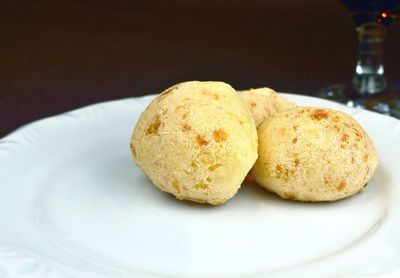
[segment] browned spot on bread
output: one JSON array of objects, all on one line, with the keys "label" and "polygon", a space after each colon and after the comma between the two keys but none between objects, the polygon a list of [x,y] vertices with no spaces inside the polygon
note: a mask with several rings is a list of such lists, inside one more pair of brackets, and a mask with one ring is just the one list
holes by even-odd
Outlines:
[{"label": "browned spot on bread", "polygon": [[200,146],[206,146],[209,142],[203,138],[203,137],[198,134],[196,138],[197,141]]},{"label": "browned spot on bread", "polygon": [[333,129],[335,129],[338,133],[340,130],[340,129],[337,125],[333,125]]},{"label": "browned spot on bread", "polygon": [[345,149],[345,145],[341,144],[340,147],[341,149]]},{"label": "browned spot on bread", "polygon": [[315,110],[310,114],[310,118],[314,120],[319,121],[322,119],[324,119],[328,118],[328,116],[327,112],[322,109],[317,109]]},{"label": "browned spot on bread", "polygon": [[333,119],[333,120],[335,123],[339,122],[339,117],[337,116],[336,115]]},{"label": "browned spot on bread", "polygon": [[217,163],[213,165],[208,167],[208,168],[210,171],[214,171],[221,166],[223,166],[221,164]]},{"label": "browned spot on bread", "polygon": [[344,142],[348,143],[349,135],[345,133],[343,133],[341,139],[342,142]]},{"label": "browned spot on bread", "polygon": [[296,168],[300,162],[299,159],[295,159],[294,161]]},{"label": "browned spot on bread", "polygon": [[187,97],[182,100],[187,101],[191,100],[191,98]]},{"label": "browned spot on bread", "polygon": [[[289,171],[286,167],[286,169],[284,169],[279,165],[277,163],[276,168],[276,173],[277,171],[276,176],[278,178],[283,178],[286,182],[287,180],[289,175]],[[292,174],[295,171],[291,171]]]},{"label": "browned spot on bread", "polygon": [[296,143],[298,139],[297,138],[293,138],[292,141],[293,145],[294,144]]},{"label": "browned spot on bread", "polygon": [[185,112],[182,117],[182,119],[186,119],[189,113],[190,112]]},{"label": "browned spot on bread", "polygon": [[218,143],[223,142],[227,140],[227,133],[222,129],[218,129],[213,132],[213,137],[215,142]]},{"label": "browned spot on bread", "polygon": [[191,126],[185,123],[182,128],[183,133],[184,132],[189,131],[191,130]]},{"label": "browned spot on bread", "polygon": [[208,95],[211,93],[207,90],[209,89],[203,89],[201,93],[204,95]]},{"label": "browned spot on bread", "polygon": [[296,196],[292,193],[284,192],[284,196],[286,199],[293,200],[297,200]]},{"label": "browned spot on bread", "polygon": [[208,178],[207,176],[206,181],[210,183],[212,182],[212,179],[209,177]]},{"label": "browned spot on bread", "polygon": [[218,94],[214,94],[214,98],[215,100],[219,100],[219,95]]},{"label": "browned spot on bread", "polygon": [[298,127],[297,125],[294,125],[293,128],[295,131],[299,128]]},{"label": "browned spot on bread", "polygon": [[338,191],[342,191],[345,187],[346,186],[346,182],[345,181],[341,181],[338,187],[337,188]]},{"label": "browned spot on bread", "polygon": [[161,97],[165,96],[170,93],[175,89],[178,88],[174,86],[174,87],[168,89],[161,93],[160,96]]},{"label": "browned spot on bread", "polygon": [[179,187],[178,181],[176,180],[175,179],[172,183],[172,185],[179,195],[180,192],[181,194],[181,191]]},{"label": "browned spot on bread", "polygon": [[176,112],[181,109],[185,107],[185,105],[180,105],[176,106],[177,107],[173,110]]},{"label": "browned spot on bread", "polygon": [[190,165],[195,172],[197,169],[197,164],[196,163],[192,161]]},{"label": "browned spot on bread", "polygon": [[276,172],[277,170],[276,176],[278,179],[281,178],[282,171],[282,167],[281,166],[277,164],[276,167]]},{"label": "browned spot on bread", "polygon": [[137,155],[136,150],[133,144],[131,142],[130,145],[131,151],[133,156],[136,157]]},{"label": "browned spot on bread", "polygon": [[257,105],[257,104],[253,102],[250,104],[251,108],[255,108]]},{"label": "browned spot on bread", "polygon": [[286,112],[285,114],[285,118],[288,118],[288,114]]},{"label": "browned spot on bread", "polygon": [[245,123],[241,120],[238,120],[239,124],[242,125]]},{"label": "browned spot on bread", "polygon": [[159,117],[156,117],[152,123],[151,123],[146,132],[146,135],[150,134],[154,134],[158,135],[158,130],[161,124],[161,121],[160,123]]},{"label": "browned spot on bread", "polygon": [[351,159],[351,163],[355,163],[355,160],[353,156]]},{"label": "browned spot on bread", "polygon": [[195,187],[193,188],[198,189],[205,189],[209,186],[203,183],[199,183],[193,186]]},{"label": "browned spot on bread", "polygon": [[203,164],[207,165],[211,165],[213,162],[213,155],[212,155],[208,152],[203,152],[200,160]]},{"label": "browned spot on bread", "polygon": [[368,159],[368,156],[370,155],[366,154],[365,154],[363,158],[363,161],[366,163]]}]

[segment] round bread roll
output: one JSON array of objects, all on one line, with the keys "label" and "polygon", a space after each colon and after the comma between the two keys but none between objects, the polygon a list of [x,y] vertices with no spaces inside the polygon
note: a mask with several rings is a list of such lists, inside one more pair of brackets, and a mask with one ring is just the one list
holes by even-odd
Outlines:
[{"label": "round bread roll", "polygon": [[205,82],[191,81],[176,85],[166,90],[154,99],[141,115],[134,130],[131,140],[131,150],[135,163],[139,166],[155,185],[163,191],[171,193],[177,198],[216,205],[223,203],[235,195],[246,175],[253,165],[257,157],[257,134],[254,121],[246,108],[240,101],[234,89],[226,83],[220,82]]},{"label": "round bread roll", "polygon": [[363,129],[353,118],[346,114],[335,110],[306,107],[297,107],[286,112],[280,113],[262,123],[258,128],[259,145],[258,150],[258,158],[251,172],[256,182],[268,190],[273,192],[286,199],[305,201],[333,201],[350,196],[362,190],[374,173],[377,166],[377,153],[371,140]]},{"label": "round bread roll", "polygon": [[254,119],[257,126],[267,119],[280,112],[287,111],[297,106],[295,104],[289,101],[285,98],[271,89],[266,87],[264,88],[252,89],[245,91],[239,92],[239,96],[243,103],[247,106],[251,113]]}]

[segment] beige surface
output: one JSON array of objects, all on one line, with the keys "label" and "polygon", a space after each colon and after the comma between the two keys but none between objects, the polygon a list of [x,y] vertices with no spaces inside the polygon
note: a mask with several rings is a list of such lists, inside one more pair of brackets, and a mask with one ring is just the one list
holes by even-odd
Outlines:
[{"label": "beige surface", "polygon": [[328,109],[297,107],[287,112],[283,112],[264,122],[258,127],[259,145],[258,151],[259,157],[251,172],[257,183],[286,199],[306,201],[332,201],[350,196],[362,190],[372,176],[377,166],[377,153],[370,138],[358,123],[345,113]]},{"label": "beige surface", "polygon": [[277,93],[273,90],[265,87],[265,88],[252,89],[245,91],[239,92],[239,98],[243,101],[250,111],[254,119],[257,126],[267,119],[280,112],[287,111],[297,106],[295,104],[287,100],[282,96]]},{"label": "beige surface", "polygon": [[135,163],[141,168],[157,187],[166,192],[172,193],[179,199],[185,199],[203,203],[220,204],[235,195],[247,173],[253,165],[257,157],[257,134],[255,124],[247,109],[240,101],[234,89],[227,84],[220,82],[201,82],[194,81],[178,84],[168,89],[155,98],[142,114],[136,126],[131,139],[131,149]]}]

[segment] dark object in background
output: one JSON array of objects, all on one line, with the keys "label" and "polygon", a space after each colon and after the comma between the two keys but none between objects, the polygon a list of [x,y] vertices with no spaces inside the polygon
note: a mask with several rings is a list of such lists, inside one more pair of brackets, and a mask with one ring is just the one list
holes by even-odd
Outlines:
[{"label": "dark object in background", "polygon": [[387,84],[383,62],[383,55],[384,43],[388,27],[395,18],[400,10],[400,0],[340,0],[350,12],[353,17],[358,35],[359,47],[357,64],[351,84],[339,84],[333,85],[318,92],[317,96],[340,102],[349,106],[367,109],[395,117],[400,118],[400,88]]},{"label": "dark object in background", "polygon": [[392,13],[396,14],[399,10],[400,2],[399,0],[340,0],[341,3],[346,6],[347,9],[352,12],[385,12]]},{"label": "dark object in background", "polygon": [[[336,0],[273,1],[257,0],[233,0],[228,2],[220,0],[208,0],[130,1],[126,0],[104,1],[44,1],[31,1],[22,0],[5,2],[0,10],[0,32],[2,41],[0,48],[0,138],[26,122],[63,112],[96,102],[160,92],[164,88],[179,82],[189,80],[221,80],[227,82],[237,89],[243,89],[269,86],[279,91],[310,94],[327,85],[348,80],[352,75],[357,52],[353,24],[344,7]],[[385,54],[390,60],[385,61],[388,82],[400,80],[400,54],[398,47],[400,36],[400,22],[395,20],[388,33]]]}]

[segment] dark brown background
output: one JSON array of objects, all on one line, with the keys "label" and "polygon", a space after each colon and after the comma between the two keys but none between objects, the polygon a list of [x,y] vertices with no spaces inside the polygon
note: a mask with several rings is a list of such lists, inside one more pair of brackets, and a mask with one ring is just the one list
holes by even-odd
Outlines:
[{"label": "dark brown background", "polygon": [[[220,80],[228,82],[236,89],[265,86],[281,91],[310,94],[329,84],[350,81],[356,61],[356,35],[351,17],[337,0],[288,0],[284,1],[238,0],[227,1],[213,0],[92,1],[77,1],[6,1],[11,3],[1,4],[0,15],[0,138],[25,123],[96,102],[160,92],[165,88],[177,82],[189,80]],[[390,83],[400,83],[400,20],[393,23],[388,33],[385,49],[385,67]]]}]

